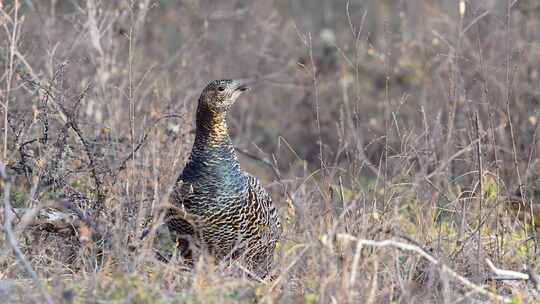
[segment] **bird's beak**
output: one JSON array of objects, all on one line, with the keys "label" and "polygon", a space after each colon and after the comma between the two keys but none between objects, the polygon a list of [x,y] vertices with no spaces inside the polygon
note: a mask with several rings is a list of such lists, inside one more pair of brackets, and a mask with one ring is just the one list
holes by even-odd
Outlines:
[{"label": "bird's beak", "polygon": [[243,92],[248,91],[251,87],[251,86],[255,81],[251,79],[242,79],[240,80],[235,80],[235,86],[234,90],[236,91]]}]

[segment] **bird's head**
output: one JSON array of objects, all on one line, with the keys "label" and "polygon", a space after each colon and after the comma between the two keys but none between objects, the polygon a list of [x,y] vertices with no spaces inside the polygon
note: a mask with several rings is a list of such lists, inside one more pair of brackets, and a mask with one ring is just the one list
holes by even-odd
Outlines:
[{"label": "bird's head", "polygon": [[241,94],[249,89],[249,85],[252,81],[244,80],[216,80],[209,83],[203,91],[199,99],[199,106],[216,113],[225,113]]}]

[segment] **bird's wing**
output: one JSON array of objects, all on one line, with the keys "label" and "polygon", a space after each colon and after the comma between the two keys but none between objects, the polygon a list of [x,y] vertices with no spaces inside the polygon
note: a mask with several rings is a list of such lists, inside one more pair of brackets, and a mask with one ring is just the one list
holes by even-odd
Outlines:
[{"label": "bird's wing", "polygon": [[252,211],[257,214],[259,223],[267,226],[268,230],[268,237],[273,240],[279,239],[282,231],[278,213],[276,208],[272,201],[271,196],[261,184],[258,179],[250,175],[249,177],[248,192],[248,203],[251,207]]},{"label": "bird's wing", "polygon": [[247,265],[258,275],[262,277],[266,276],[272,267],[273,261],[273,254],[276,244],[281,237],[282,230],[277,209],[273,203],[270,195],[257,179],[253,176],[249,176],[248,194],[247,201],[250,219],[251,217],[250,226],[246,231],[246,236],[248,239],[248,247],[245,253],[246,261]]}]

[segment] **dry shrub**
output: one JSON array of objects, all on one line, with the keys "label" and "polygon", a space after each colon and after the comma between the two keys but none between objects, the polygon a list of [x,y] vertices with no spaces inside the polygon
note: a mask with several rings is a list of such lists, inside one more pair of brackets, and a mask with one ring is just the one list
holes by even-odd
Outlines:
[{"label": "dry shrub", "polygon": [[[2,1],[0,8],[0,100],[2,104],[2,156],[12,187],[10,203],[16,214],[13,224],[19,245],[45,286],[42,290],[56,301],[169,302],[357,302],[378,303],[405,302],[448,303],[487,300],[414,252],[365,246],[360,249],[355,239],[378,240],[391,239],[418,246],[461,275],[498,294],[525,301],[535,296],[531,283],[495,280],[484,260],[488,258],[501,268],[520,270],[523,264],[539,272],[540,175],[539,72],[540,6],[534,1],[467,1],[462,15],[455,1],[257,1],[84,1]],[[276,254],[277,264],[272,281],[260,283],[248,279],[239,266],[217,265],[204,255],[191,271],[176,256],[166,230],[160,225],[171,188],[190,151],[193,134],[193,115],[200,90],[211,79],[260,77],[260,85],[235,106],[230,117],[233,137],[245,169],[264,179],[280,209],[286,232]],[[42,301],[8,244],[2,241],[0,260],[0,294],[16,302]],[[50,213],[68,213],[69,218],[50,223]],[[155,252],[172,261],[163,264]]]}]

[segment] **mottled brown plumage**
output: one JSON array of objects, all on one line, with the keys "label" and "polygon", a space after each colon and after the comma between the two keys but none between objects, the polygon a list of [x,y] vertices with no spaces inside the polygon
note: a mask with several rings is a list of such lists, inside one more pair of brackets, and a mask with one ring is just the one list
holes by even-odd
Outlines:
[{"label": "mottled brown plumage", "polygon": [[199,99],[196,117],[196,135],[191,154],[183,171],[179,177],[178,182],[172,197],[172,203],[177,209],[171,210],[168,222],[169,229],[176,233],[180,249],[185,258],[191,259],[192,250],[194,246],[205,249],[218,260],[229,259],[239,259],[247,268],[260,277],[266,276],[272,263],[275,246],[281,235],[281,228],[279,218],[270,196],[257,179],[243,171],[240,167],[228,132],[226,116],[228,110],[241,93],[248,89],[244,82],[230,80],[218,80],[210,83],[203,91]]}]

